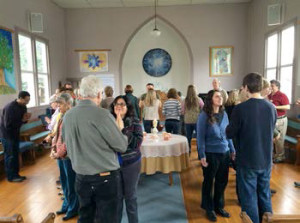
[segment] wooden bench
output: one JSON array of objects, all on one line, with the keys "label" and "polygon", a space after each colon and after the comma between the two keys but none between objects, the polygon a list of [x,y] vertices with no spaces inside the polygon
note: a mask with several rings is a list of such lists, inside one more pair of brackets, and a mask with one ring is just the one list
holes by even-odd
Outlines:
[{"label": "wooden bench", "polygon": [[[0,217],[0,223],[24,223],[24,222],[23,218],[21,214],[16,214],[10,217]],[[54,213],[49,213],[48,216],[40,223],[54,223],[55,215]]]},{"label": "wooden bench", "polygon": [[47,130],[40,119],[36,120],[34,120],[22,125],[21,129],[20,130],[20,136],[22,141],[28,141],[32,142],[36,144],[40,144],[44,139],[44,138],[51,132]]},{"label": "wooden bench", "polygon": [[32,159],[35,160],[35,147],[38,143],[39,145],[49,133],[51,131],[47,131],[41,120],[40,119],[38,120],[34,120],[22,125],[20,130],[20,134],[19,155],[19,163],[21,167],[22,165],[22,155],[25,151],[29,151]]},{"label": "wooden bench", "polygon": [[296,155],[295,165],[300,165],[300,121],[296,119],[288,119],[288,122],[287,133],[285,137],[285,148],[291,149],[295,150],[296,154]]},{"label": "wooden bench", "polygon": [[[263,218],[262,223],[299,223],[300,221],[300,215],[278,215],[270,213],[264,213],[264,214]],[[253,223],[249,217],[245,212],[242,212],[241,214],[242,222],[245,223]]]}]

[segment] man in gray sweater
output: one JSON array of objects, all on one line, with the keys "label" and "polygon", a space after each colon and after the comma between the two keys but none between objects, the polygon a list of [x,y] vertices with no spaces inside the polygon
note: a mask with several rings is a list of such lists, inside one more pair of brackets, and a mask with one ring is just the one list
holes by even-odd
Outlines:
[{"label": "man in gray sweater", "polygon": [[101,97],[101,87],[100,80],[94,76],[89,76],[82,79],[80,86],[80,95],[82,100],[79,101],[78,105],[65,114],[62,132],[62,136],[66,144],[68,157],[71,159],[72,166],[76,174],[76,191],[79,197],[80,208],[79,211],[79,223],[101,222],[119,223],[121,220],[122,213],[118,213],[121,208],[118,208],[122,201],[122,189],[117,152],[125,152],[128,144],[127,137],[123,135],[118,128],[112,115],[105,109],[99,108]]}]

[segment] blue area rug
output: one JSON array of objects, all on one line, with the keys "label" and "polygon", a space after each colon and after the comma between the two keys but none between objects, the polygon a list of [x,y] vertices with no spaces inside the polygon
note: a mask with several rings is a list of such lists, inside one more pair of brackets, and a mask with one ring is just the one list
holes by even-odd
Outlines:
[{"label": "blue area rug", "polygon": [[[173,186],[169,186],[169,181],[168,174],[158,174],[147,176],[144,174],[142,174],[139,181],[138,190],[138,201],[139,223],[159,223],[163,222],[178,223],[188,223],[181,187],[180,177],[178,173],[173,173]],[[125,202],[124,204],[122,223],[128,223],[127,215],[125,210]]]}]

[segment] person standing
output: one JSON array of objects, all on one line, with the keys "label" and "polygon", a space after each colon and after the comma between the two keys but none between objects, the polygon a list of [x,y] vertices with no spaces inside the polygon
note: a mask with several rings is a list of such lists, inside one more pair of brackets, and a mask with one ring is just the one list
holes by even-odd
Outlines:
[{"label": "person standing", "polygon": [[171,88],[171,90],[170,88],[167,95],[168,99],[168,100],[164,102],[162,112],[166,119],[165,124],[166,132],[175,134],[179,134],[180,132],[180,122],[181,108],[181,104],[178,98],[177,92],[175,88]]},{"label": "person standing", "polygon": [[214,78],[212,83],[213,89],[213,90],[217,90],[221,92],[223,99],[223,105],[225,105],[225,103],[226,103],[228,99],[228,95],[226,91],[227,90],[222,89],[221,86],[221,82],[216,78]]},{"label": "person standing", "polygon": [[0,126],[0,138],[4,148],[4,163],[5,167],[6,177],[9,182],[21,182],[27,178],[19,175],[19,161],[18,157],[19,151],[19,143],[20,131],[21,125],[29,120],[32,114],[27,113],[27,109],[26,105],[30,102],[30,94],[26,91],[20,91],[17,99],[11,102],[4,107],[2,111]]},{"label": "person standing", "polygon": [[[117,125],[124,135],[128,136],[128,147],[125,153],[120,154],[119,160],[121,167],[121,171],[123,187],[123,196],[125,201],[128,220],[129,223],[138,223],[138,215],[137,192],[137,187],[139,179],[141,166],[141,154],[140,149],[143,139],[143,132],[142,127],[139,123],[139,119],[134,116],[134,112],[133,107],[126,96],[117,96],[111,106],[111,114],[115,117]],[[123,209],[123,205],[119,208]]]},{"label": "person standing", "polygon": [[104,90],[104,91],[106,98],[101,101],[100,106],[101,107],[107,109],[109,109],[111,104],[113,101],[114,100],[113,95],[114,92],[112,87],[110,86],[106,86]]},{"label": "person standing", "polygon": [[136,97],[131,93],[133,93],[133,89],[131,85],[126,85],[124,92],[125,90],[125,96],[127,97],[134,109],[134,114],[136,118],[139,118],[140,111],[139,110],[139,105],[137,97]]},{"label": "person standing", "polygon": [[56,159],[59,167],[60,173],[60,180],[64,196],[65,196],[62,206],[60,210],[56,212],[57,215],[62,214],[66,215],[61,219],[65,221],[78,215],[79,204],[77,195],[75,191],[75,182],[76,174],[72,168],[71,160],[67,156],[67,149],[65,144],[62,140],[62,133],[63,117],[66,112],[72,108],[73,100],[70,94],[66,93],[62,93],[61,95],[57,97],[56,101],[60,110],[61,116],[60,120],[58,121],[56,134],[52,141],[52,148],[50,156],[52,159]]},{"label": "person standing", "polygon": [[[220,92],[216,90],[210,90],[208,93],[203,110],[200,114],[197,123],[197,135],[198,153],[203,169],[203,173],[204,179],[202,187],[202,201],[201,206],[206,212],[207,216],[210,221],[217,221],[216,213],[224,217],[230,218],[230,214],[224,210],[225,203],[224,196],[224,192],[228,182],[230,156],[233,160],[235,156],[235,150],[233,146],[232,140],[227,139],[225,132],[225,129],[229,122],[228,117],[222,105],[223,103],[223,98]],[[214,193],[212,192],[214,187]]]},{"label": "person standing", "polygon": [[139,102],[139,106],[143,112],[141,113],[145,116],[142,117],[142,115],[140,119],[141,123],[143,121],[144,128],[147,133],[151,133],[151,129],[153,126],[153,120],[159,120],[159,111],[161,107],[161,103],[159,99],[157,99],[156,94],[157,93],[153,90],[151,89],[147,92],[145,100]]},{"label": "person standing", "polygon": [[270,80],[271,85],[271,89],[272,91],[270,95],[268,97],[275,107],[277,111],[277,117],[276,128],[279,132],[280,134],[280,138],[275,142],[275,146],[274,163],[281,163],[284,161],[285,157],[284,144],[284,140],[286,135],[287,129],[288,120],[286,115],[288,110],[290,109],[289,99],[288,98],[284,93],[280,91],[280,82],[276,80],[272,80],[271,82]]},{"label": "person standing", "polygon": [[237,178],[239,195],[242,211],[247,213],[253,223],[257,223],[261,222],[262,215],[266,212],[272,212],[271,196],[270,189],[270,181],[272,161],[273,136],[277,115],[273,105],[262,97],[261,94],[263,80],[261,75],[256,73],[250,73],[243,78],[243,91],[246,91],[249,98],[248,100],[235,106],[233,110],[230,123],[226,129],[227,138],[236,138],[237,142],[236,154],[237,172]]},{"label": "person standing", "polygon": [[78,105],[67,112],[64,117],[62,131],[62,138],[66,144],[68,155],[71,161],[73,169],[76,173],[76,177],[75,186],[79,201],[80,206],[78,223],[104,222],[117,223],[121,221],[122,214],[119,210],[122,200],[122,188],[120,170],[120,166],[118,160],[117,152],[123,153],[127,150],[128,140],[122,133],[117,126],[114,118],[107,109],[99,108],[101,97],[101,85],[100,80],[96,77],[91,75],[81,79],[80,90],[81,99]]},{"label": "person standing", "polygon": [[189,148],[189,153],[191,153],[191,141],[193,136],[193,132],[195,131],[197,135],[196,129],[197,131],[196,125],[198,117],[204,105],[203,100],[197,96],[196,90],[194,85],[189,85],[187,91],[186,97],[183,101],[182,103],[182,107],[181,111],[184,116],[184,120],[186,132],[187,140],[188,138]]}]

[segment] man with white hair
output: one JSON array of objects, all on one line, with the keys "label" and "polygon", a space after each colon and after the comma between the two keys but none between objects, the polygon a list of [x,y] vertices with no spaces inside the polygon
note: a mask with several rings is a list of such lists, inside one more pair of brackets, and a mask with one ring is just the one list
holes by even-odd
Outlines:
[{"label": "man with white hair", "polygon": [[128,144],[127,137],[123,135],[117,126],[113,117],[106,109],[98,108],[101,101],[101,87],[100,80],[91,74],[90,76],[81,79],[80,90],[81,99],[76,107],[72,109],[65,114],[62,132],[62,136],[66,144],[68,156],[71,160],[73,169],[76,173],[76,188],[79,199],[80,206],[78,223],[102,222],[119,223],[121,220],[122,213],[119,213],[120,208],[118,208],[122,201],[122,189],[117,152],[125,152]]},{"label": "man with white hair", "polygon": [[223,98],[223,105],[225,105],[225,103],[226,103],[228,99],[228,95],[226,91],[223,89],[222,89],[220,85],[222,83],[216,78],[214,78],[212,84],[214,90],[216,90],[220,91],[221,94]]}]

